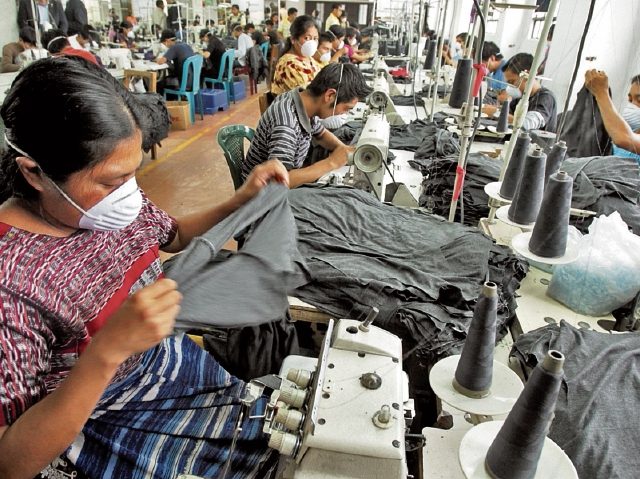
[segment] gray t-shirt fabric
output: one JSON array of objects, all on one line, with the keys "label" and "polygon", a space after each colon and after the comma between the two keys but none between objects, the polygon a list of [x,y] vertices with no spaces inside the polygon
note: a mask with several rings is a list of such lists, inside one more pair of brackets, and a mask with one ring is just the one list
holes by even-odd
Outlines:
[{"label": "gray t-shirt fabric", "polygon": [[[296,226],[287,199],[287,189],[284,185],[268,184],[256,197],[201,236],[194,238],[185,251],[166,263],[165,275],[176,281],[183,296],[181,309],[176,324],[176,330],[187,330],[206,326],[225,327],[255,326],[282,318],[288,309],[287,293],[307,282],[304,262],[298,252]],[[244,244],[233,256],[223,262],[216,261],[216,256],[227,241],[248,228]]]},{"label": "gray t-shirt fabric", "polygon": [[564,374],[553,421],[548,435],[568,454],[577,470],[580,478],[636,479],[640,470],[640,456],[638,452],[640,435],[640,333],[610,334],[575,328],[562,320],[559,325],[549,325],[520,336],[515,343],[511,354],[517,358],[528,368],[532,368],[541,362],[549,349],[558,350],[565,355]]}]

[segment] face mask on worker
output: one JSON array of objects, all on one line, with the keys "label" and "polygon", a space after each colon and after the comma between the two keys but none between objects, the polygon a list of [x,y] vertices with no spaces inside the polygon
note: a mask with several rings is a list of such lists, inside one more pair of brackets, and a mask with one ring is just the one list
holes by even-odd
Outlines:
[{"label": "face mask on worker", "polygon": [[[113,231],[120,230],[130,225],[138,216],[142,207],[142,195],[134,176],[114,190],[88,210],[82,208],[49,177],[43,171],[43,175],[47,178],[58,192],[76,209],[82,214],[79,224],[80,228],[101,231]],[[25,152],[13,144],[5,135],[5,143],[25,157],[33,159]]]},{"label": "face mask on worker", "polygon": [[329,52],[325,52],[327,53],[323,53],[320,57],[320,61],[323,63],[328,63],[331,59],[331,53]]},{"label": "face mask on worker", "polygon": [[513,99],[518,99],[522,97],[522,94],[519,89],[512,85],[507,85],[506,90],[507,94]]},{"label": "face mask on worker", "polygon": [[357,42],[356,38],[353,38],[349,40],[349,42],[351,46],[355,46],[357,43]]},{"label": "face mask on worker", "polygon": [[132,30],[128,32],[127,35],[128,38],[133,39],[135,38],[135,34]]},{"label": "face mask on worker", "polygon": [[301,47],[301,51],[302,55],[309,58],[313,56],[317,51],[318,45],[318,41],[316,40],[309,40],[305,42],[304,42]]},{"label": "face mask on worker", "polygon": [[340,41],[340,43],[338,47],[338,50],[342,50],[340,49],[344,48],[345,43],[343,42],[345,41]]}]

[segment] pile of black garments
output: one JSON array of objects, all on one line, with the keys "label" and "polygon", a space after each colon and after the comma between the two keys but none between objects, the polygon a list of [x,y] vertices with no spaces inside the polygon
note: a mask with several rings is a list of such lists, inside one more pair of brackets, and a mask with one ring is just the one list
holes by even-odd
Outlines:
[{"label": "pile of black garments", "polygon": [[[487,216],[489,212],[488,201],[488,196],[484,191],[484,185],[497,180],[500,174],[501,162],[481,154],[471,153],[468,157],[462,200],[456,214],[456,221],[460,222],[461,212],[464,212],[464,224],[473,226],[477,226],[480,219]],[[431,212],[448,218],[458,162],[458,157],[443,158],[415,159],[409,162],[412,167],[421,171],[424,177],[423,184],[423,191],[419,199],[419,205]]]},{"label": "pile of black garments", "polygon": [[299,249],[307,265],[312,281],[295,291],[296,296],[337,318],[363,319],[374,306],[380,311],[375,324],[398,335],[403,342],[405,368],[409,371],[412,395],[421,404],[419,408],[424,416],[416,424],[431,425],[435,417],[435,399],[428,383],[428,368],[441,358],[460,352],[471,319],[476,298],[484,281],[491,280],[499,285],[498,330],[503,334],[516,309],[515,293],[528,268],[527,263],[513,255],[507,247],[499,246],[476,229],[448,222],[419,210],[404,209],[381,203],[369,193],[346,187],[307,186],[291,190],[289,200],[298,227]]},{"label": "pile of black garments", "polygon": [[528,368],[532,368],[541,362],[549,349],[557,350],[565,354],[564,375],[549,435],[570,457],[580,478],[637,478],[640,470],[640,456],[638,452],[640,437],[640,333],[610,334],[575,328],[563,321],[558,325],[551,325],[526,333],[516,340],[512,354]]},{"label": "pile of black garments", "polygon": [[[574,180],[572,204],[574,208],[596,211],[598,215],[618,211],[623,219],[636,234],[640,234],[640,167],[634,159],[609,156],[607,157],[569,158],[562,163],[562,169],[572,176]],[[456,175],[457,158],[436,158],[424,160],[417,159],[410,162],[413,167],[420,170],[424,177],[423,184],[424,188],[419,204],[435,214],[448,216],[449,207]],[[484,191],[484,185],[498,180],[501,166],[500,162],[481,154],[473,153],[469,155],[463,193],[464,224],[477,225],[480,218],[486,217],[489,212],[488,197]],[[586,232],[594,217],[583,218],[572,216],[571,223],[581,231]],[[460,219],[460,207],[456,217]]]}]

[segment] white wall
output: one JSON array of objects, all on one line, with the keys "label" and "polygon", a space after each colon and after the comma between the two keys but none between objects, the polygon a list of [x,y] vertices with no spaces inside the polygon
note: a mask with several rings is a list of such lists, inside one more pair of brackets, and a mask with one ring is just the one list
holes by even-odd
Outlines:
[{"label": "white wall", "polygon": [[[582,55],[581,65],[577,75],[570,107],[574,103],[576,94],[583,85],[585,71],[593,68],[606,71],[609,76],[614,102],[619,108],[626,100],[630,77],[640,73],[640,27],[640,0],[597,0],[593,17]],[[554,78],[548,86],[558,98],[559,109],[563,108],[577,54],[580,38],[584,29],[589,2],[585,1],[560,2],[556,28],[544,75]],[[595,57],[594,61],[587,61],[586,57]]]},{"label": "white wall", "polygon": [[17,9],[15,0],[0,0],[0,10],[3,14],[0,17],[0,47],[11,42],[17,41],[18,37],[17,18]]}]

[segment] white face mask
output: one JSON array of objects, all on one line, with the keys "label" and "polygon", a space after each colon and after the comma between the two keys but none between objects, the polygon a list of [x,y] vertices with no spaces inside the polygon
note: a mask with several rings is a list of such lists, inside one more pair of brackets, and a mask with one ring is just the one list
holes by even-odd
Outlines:
[{"label": "white face mask", "polygon": [[324,63],[326,63],[330,61],[331,59],[331,54],[330,52],[326,52],[320,56],[320,61]]},{"label": "white face mask", "polygon": [[135,38],[135,34],[132,30],[128,32],[127,35],[128,38],[133,39]]},{"label": "white face mask", "polygon": [[338,50],[342,49],[343,47],[344,49],[344,41],[341,41],[338,47]]},{"label": "white face mask", "polygon": [[352,38],[349,42],[351,46],[355,46],[357,42],[358,41],[354,38]]},{"label": "white face mask", "polygon": [[134,176],[93,206],[87,212],[76,203],[52,180],[51,181],[54,186],[67,201],[75,208],[83,214],[79,222],[80,228],[91,230],[104,231],[112,231],[121,230],[131,224],[138,216],[142,207],[142,196]]},{"label": "white face mask", "polygon": [[522,93],[521,93],[520,89],[512,85],[508,85],[506,88],[506,93],[514,99],[518,99],[522,97]]},{"label": "white face mask", "polygon": [[[111,231],[120,230],[131,224],[137,217],[142,207],[142,196],[134,176],[86,211],[82,208],[65,193],[56,183],[43,172],[43,174],[63,197],[75,208],[83,214],[79,222],[80,228],[101,231]],[[28,154],[14,145],[5,135],[5,143],[25,157],[31,158]]]},{"label": "white face mask", "polygon": [[317,51],[318,45],[318,41],[316,40],[309,40],[302,44],[301,48],[301,52],[303,56],[311,58]]}]

